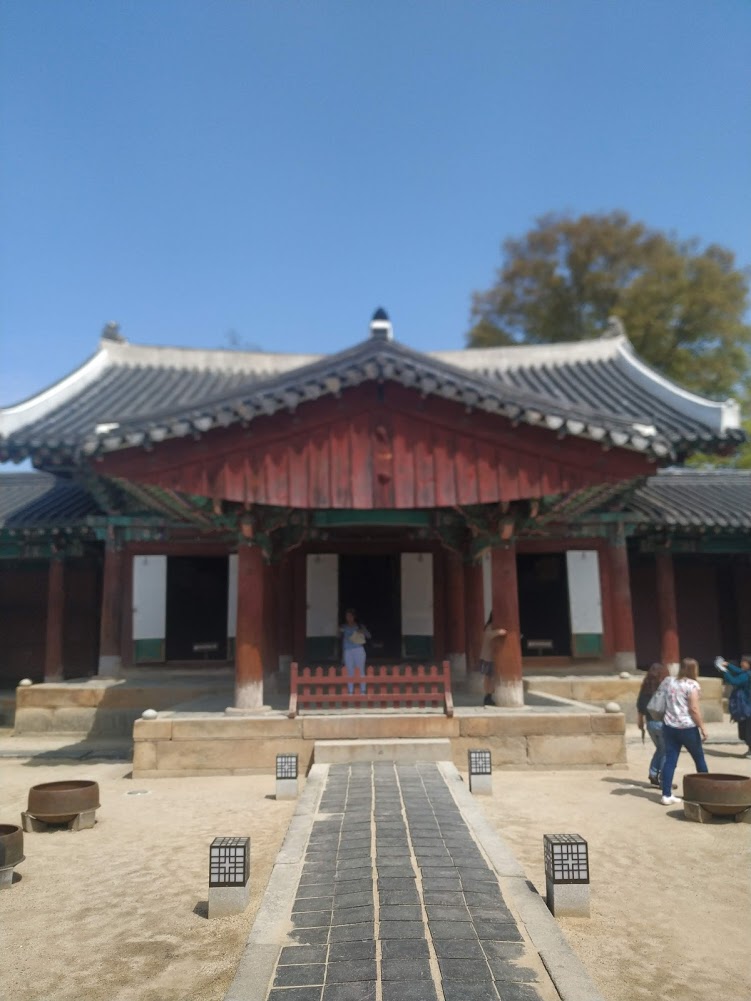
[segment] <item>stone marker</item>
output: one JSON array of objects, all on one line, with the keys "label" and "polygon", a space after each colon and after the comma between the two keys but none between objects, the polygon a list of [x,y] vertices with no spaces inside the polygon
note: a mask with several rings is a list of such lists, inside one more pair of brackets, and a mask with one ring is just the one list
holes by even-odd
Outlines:
[{"label": "stone marker", "polygon": [[492,795],[492,780],[491,751],[483,749],[468,750],[469,789],[471,793],[478,795]]},{"label": "stone marker", "polygon": [[250,837],[217,837],[211,842],[208,902],[208,918],[226,917],[242,913],[247,908],[250,897],[249,875],[250,871]]},{"label": "stone marker", "polygon": [[546,901],[551,913],[557,917],[590,917],[590,900],[588,846],[587,841],[577,834],[544,835],[544,855],[546,879]]},{"label": "stone marker", "polygon": [[277,754],[276,759],[276,800],[295,799],[298,794],[298,754]]}]

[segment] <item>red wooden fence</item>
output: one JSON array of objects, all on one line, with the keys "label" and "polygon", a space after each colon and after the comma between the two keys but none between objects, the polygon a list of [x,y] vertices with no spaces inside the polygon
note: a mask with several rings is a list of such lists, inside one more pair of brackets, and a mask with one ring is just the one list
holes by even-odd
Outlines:
[{"label": "red wooden fence", "polygon": [[301,709],[360,708],[418,708],[439,707],[444,709],[446,716],[453,717],[453,704],[449,661],[445,661],[439,666],[368,666],[363,673],[358,670],[351,676],[344,667],[299,667],[297,663],[291,664],[289,717],[294,718]]}]

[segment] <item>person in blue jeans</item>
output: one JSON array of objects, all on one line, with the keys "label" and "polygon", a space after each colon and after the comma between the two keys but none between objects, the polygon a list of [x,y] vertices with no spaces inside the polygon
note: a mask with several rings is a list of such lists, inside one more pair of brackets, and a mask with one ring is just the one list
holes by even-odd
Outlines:
[{"label": "person in blue jeans", "polygon": [[661,683],[668,677],[669,672],[666,666],[660,663],[653,663],[646,674],[637,698],[637,722],[639,730],[644,734],[645,730],[649,735],[655,748],[648,770],[648,777],[651,784],[655,786],[660,786],[665,759],[665,748],[663,736],[663,721],[652,718],[647,709],[648,702]]},{"label": "person in blue jeans", "polygon": [[681,802],[680,797],[672,796],[672,783],[680,752],[685,747],[689,752],[699,773],[708,772],[701,742],[707,738],[699,702],[701,689],[698,683],[698,661],[685,657],[682,661],[677,678],[668,677],[659,685],[666,695],[666,708],[663,720],[663,735],[665,746],[665,762],[662,774],[662,806]]},{"label": "person in blue jeans", "polygon": [[[371,636],[365,625],[357,620],[357,613],[351,608],[346,610],[345,617],[345,624],[340,627],[342,639],[344,665],[350,677],[354,676],[355,670],[359,669],[364,675],[366,657],[365,648],[365,643]],[[350,695],[354,692],[354,684],[348,684],[348,691]],[[360,691],[363,695],[366,690],[366,684],[360,683]]]}]

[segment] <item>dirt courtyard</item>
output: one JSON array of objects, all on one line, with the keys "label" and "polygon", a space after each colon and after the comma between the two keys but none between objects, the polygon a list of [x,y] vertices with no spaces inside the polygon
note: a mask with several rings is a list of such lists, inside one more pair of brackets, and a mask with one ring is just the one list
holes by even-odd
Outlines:
[{"label": "dirt courtyard", "polygon": [[[22,878],[0,896],[0,979],[3,997],[31,1001],[221,1001],[231,981],[295,803],[275,801],[273,776],[131,780],[129,763],[42,763],[0,760],[0,822],[17,823],[31,784],[65,778],[94,778],[100,783],[102,805],[94,830],[25,835],[26,861],[17,868]],[[700,1000],[747,1001],[751,996],[748,944],[751,940],[751,825],[720,821],[705,826],[684,821],[681,808],[663,808],[646,780],[649,745],[629,744],[629,770],[495,772],[493,797],[478,801],[513,849],[535,886],[544,894],[542,839],[544,833],[579,833],[590,841],[592,919],[560,921],[564,932],[608,1001]],[[206,919],[208,846],[216,834],[251,835],[251,906],[243,916],[212,921]],[[707,745],[710,770],[751,775],[751,760],[740,759],[740,744]],[[678,781],[691,764],[684,754],[679,764]]]}]

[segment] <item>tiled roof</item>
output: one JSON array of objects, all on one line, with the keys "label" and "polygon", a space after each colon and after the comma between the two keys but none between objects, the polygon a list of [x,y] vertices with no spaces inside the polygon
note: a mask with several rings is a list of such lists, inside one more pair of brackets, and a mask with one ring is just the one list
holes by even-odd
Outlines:
[{"label": "tiled roof", "polygon": [[45,473],[11,473],[0,475],[0,528],[74,524],[89,515],[101,515],[102,511],[94,499],[85,489],[74,483]]},{"label": "tiled roof", "polygon": [[422,353],[387,339],[373,337],[345,351],[330,356],[156,348],[102,340],[99,352],[68,378],[26,402],[0,411],[0,460],[24,458],[44,450],[72,456],[147,444],[269,415],[373,380],[392,381],[478,409],[494,412],[516,421],[545,427],[561,435],[569,434],[654,454],[665,460],[697,447],[708,450],[742,440],[737,410],[732,404],[717,404],[689,394],[648,369],[632,352],[628,340],[623,336],[570,344]]},{"label": "tiled roof", "polygon": [[712,528],[733,531],[751,531],[751,470],[714,469],[708,470],[682,469],[666,469],[651,477],[633,493],[628,503],[628,509],[640,517],[645,524],[676,529]]}]

